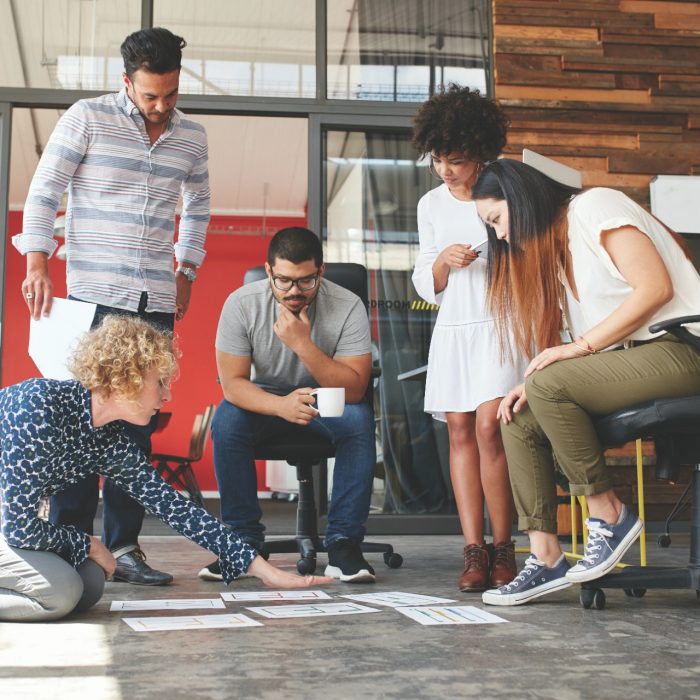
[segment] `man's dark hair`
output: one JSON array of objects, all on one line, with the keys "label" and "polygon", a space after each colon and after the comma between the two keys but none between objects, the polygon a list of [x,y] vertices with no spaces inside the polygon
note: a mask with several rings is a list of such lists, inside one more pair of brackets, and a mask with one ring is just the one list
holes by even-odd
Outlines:
[{"label": "man's dark hair", "polygon": [[138,69],[143,69],[153,73],[162,74],[168,73],[181,68],[182,49],[186,46],[186,41],[181,37],[175,35],[167,29],[160,27],[139,30],[127,36],[121,46],[121,53],[124,63],[124,69],[130,80]]},{"label": "man's dark hair", "polygon": [[321,241],[313,232],[306,228],[300,227],[287,227],[277,232],[273,237],[268,248],[267,261],[271,268],[278,258],[287,260],[295,265],[313,259],[318,268],[323,264],[323,255]]}]

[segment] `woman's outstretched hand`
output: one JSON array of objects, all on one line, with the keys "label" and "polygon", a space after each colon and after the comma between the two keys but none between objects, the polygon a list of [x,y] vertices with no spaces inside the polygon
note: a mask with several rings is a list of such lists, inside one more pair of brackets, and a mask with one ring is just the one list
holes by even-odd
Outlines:
[{"label": "woman's outstretched hand", "polygon": [[502,421],[506,425],[512,421],[513,417],[513,413],[517,413],[525,405],[527,401],[524,384],[520,384],[508,393],[502,400],[499,405],[497,412],[497,419]]},{"label": "woman's outstretched hand", "polygon": [[329,577],[308,575],[303,577],[292,573],[286,572],[270,564],[262,556],[257,556],[248,568],[247,573],[255,576],[261,580],[266,587],[278,589],[289,589],[306,588],[314,586],[335,583],[336,579]]},{"label": "woman's outstretched hand", "polygon": [[523,376],[528,377],[536,371],[544,368],[558,361],[580,357],[587,354],[585,350],[573,343],[569,343],[547,348],[538,354],[530,363]]}]

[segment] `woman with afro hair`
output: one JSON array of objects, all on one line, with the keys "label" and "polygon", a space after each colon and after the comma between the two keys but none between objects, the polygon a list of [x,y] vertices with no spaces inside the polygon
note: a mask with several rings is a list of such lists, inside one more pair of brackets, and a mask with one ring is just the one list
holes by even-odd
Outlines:
[{"label": "woman with afro hair", "polygon": [[[508,119],[496,104],[475,91],[452,84],[426,101],[414,117],[413,143],[417,150],[430,160],[430,168],[443,183],[423,196],[417,208],[420,250],[413,275],[413,283],[421,298],[440,307],[430,345],[426,385],[425,411],[447,423],[450,449],[450,473],[464,539],[464,570],[457,584],[462,592],[476,592],[510,583],[516,573],[512,536],[513,506],[506,461],[497,416],[498,405],[514,383],[520,382],[527,363],[516,353],[501,353],[494,321],[486,305],[486,246],[487,232],[472,200],[471,189],[485,163],[499,157],[505,144]],[[484,544],[483,502],[487,504],[494,544]]]}]

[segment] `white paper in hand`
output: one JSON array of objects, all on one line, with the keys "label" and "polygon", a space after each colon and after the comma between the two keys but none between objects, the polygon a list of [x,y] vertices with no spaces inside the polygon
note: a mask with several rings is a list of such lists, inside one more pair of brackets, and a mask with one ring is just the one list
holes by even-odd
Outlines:
[{"label": "white paper in hand", "polygon": [[96,304],[82,302],[58,298],[54,298],[49,316],[36,321],[32,318],[30,322],[30,335],[28,352],[43,376],[49,378],[63,380],[72,378],[66,363],[82,335],[90,329],[96,310]]}]

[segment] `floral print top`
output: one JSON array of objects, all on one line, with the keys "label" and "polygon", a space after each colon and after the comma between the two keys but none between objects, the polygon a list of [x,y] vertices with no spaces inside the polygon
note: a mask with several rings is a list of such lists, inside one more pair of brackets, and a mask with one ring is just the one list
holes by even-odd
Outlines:
[{"label": "floral print top", "polygon": [[31,379],[0,390],[0,520],[2,535],[8,545],[19,548],[55,552],[77,568],[89,555],[90,537],[73,526],[53,525],[39,518],[37,513],[41,497],[50,495],[94,472],[107,476],[148,510],[180,533],[219,557],[224,581],[228,583],[246,571],[256,555],[256,551],[203,509],[197,506],[166,484],[134,442],[124,434],[118,421],[96,428],[92,426],[91,393],[75,381],[60,381],[48,379]]}]

